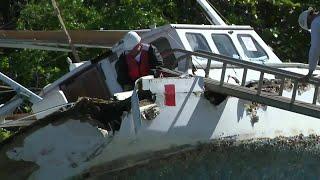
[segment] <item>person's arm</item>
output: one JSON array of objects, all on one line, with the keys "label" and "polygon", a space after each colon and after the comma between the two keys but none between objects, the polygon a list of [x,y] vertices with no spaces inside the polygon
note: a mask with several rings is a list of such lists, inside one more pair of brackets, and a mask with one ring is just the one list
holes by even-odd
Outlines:
[{"label": "person's arm", "polygon": [[312,23],[311,28],[311,46],[309,52],[309,57],[308,61],[309,65],[309,71],[308,75],[311,76],[313,72],[316,68],[319,60],[320,52],[320,22],[318,19],[317,22]]},{"label": "person's arm", "polygon": [[150,69],[157,69],[155,68],[163,66],[163,59],[162,57],[155,46],[151,45],[150,44],[149,53],[149,57]]}]

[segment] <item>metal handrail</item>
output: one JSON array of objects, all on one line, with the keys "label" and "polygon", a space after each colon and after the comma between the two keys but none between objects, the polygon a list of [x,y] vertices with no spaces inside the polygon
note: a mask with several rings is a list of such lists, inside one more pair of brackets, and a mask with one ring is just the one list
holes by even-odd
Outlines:
[{"label": "metal handrail", "polygon": [[[190,56],[196,56],[205,58],[211,61],[213,60],[216,61],[232,65],[249,69],[279,76],[280,77],[284,77],[289,79],[298,80],[305,76],[304,75],[293,72],[275,68],[251,62],[237,59],[214,53],[202,51],[191,51],[180,49],[173,49],[169,50],[165,50],[165,55],[176,53],[180,53],[185,54],[177,58],[178,62]],[[308,82],[308,83],[313,84],[320,84],[320,80],[316,78],[311,77]]]},{"label": "metal handrail", "polygon": [[[259,83],[257,91],[257,95],[261,94],[262,85],[262,81],[265,74],[271,74],[276,76],[280,78],[282,82],[281,82],[279,95],[281,96],[283,92],[283,88],[285,81],[285,79],[289,79],[293,80],[294,84],[293,92],[291,97],[292,103],[295,101],[298,84],[304,76],[304,75],[293,72],[288,71],[267,66],[247,61],[240,60],[222,55],[209,52],[201,51],[196,51],[194,52],[186,50],[180,49],[173,49],[169,50],[165,50],[165,54],[168,55],[176,53],[184,54],[177,58],[177,60],[180,61],[187,58],[191,56],[196,56],[208,59],[207,68],[206,66],[205,73],[206,73],[205,77],[208,77],[209,72],[211,63],[212,60],[217,61],[223,63],[222,71],[220,81],[220,85],[223,86],[224,82],[224,78],[227,65],[233,65],[238,67],[242,67],[244,70],[241,86],[245,85],[246,78],[248,69],[253,70],[261,72],[260,73]],[[311,77],[307,83],[311,84],[315,86],[315,91],[313,99],[313,104],[316,104],[318,93],[319,91],[320,79],[315,78]]]}]

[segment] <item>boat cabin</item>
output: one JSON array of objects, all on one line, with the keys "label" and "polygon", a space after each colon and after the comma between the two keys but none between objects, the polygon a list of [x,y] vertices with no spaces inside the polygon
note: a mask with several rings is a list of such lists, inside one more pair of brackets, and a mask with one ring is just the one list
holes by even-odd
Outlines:
[{"label": "boat cabin", "polygon": [[[143,43],[150,43],[157,47],[160,53],[172,49],[182,49],[190,51],[206,51],[234,58],[240,61],[249,61],[259,63],[281,63],[278,57],[273,53],[271,49],[250,26],[220,25],[192,25],[170,24],[165,26],[137,32],[142,36]],[[122,88],[117,81],[117,73],[115,68],[115,64],[119,56],[123,51],[121,41],[112,48],[114,53],[107,58],[95,63],[88,61],[82,64],[80,67],[76,68],[43,90],[43,95],[49,94],[53,91],[59,90],[64,94],[66,101],[71,102],[77,101],[78,97],[85,96],[106,99],[113,97],[117,93],[122,92]],[[187,72],[190,68],[188,59],[184,59],[178,62],[179,52],[168,56],[164,57],[164,66],[169,69],[179,70],[177,71]],[[199,69],[204,69],[207,63],[207,59],[196,57],[192,57],[192,64]],[[212,65],[213,67],[221,65],[221,63],[213,62]]]},{"label": "boat cabin", "polygon": [[[278,57],[274,54],[272,50],[260,37],[254,30],[252,27],[248,26],[224,25],[194,25],[170,24],[165,26],[153,29],[146,33],[142,34],[143,40],[144,42],[154,44],[160,52],[170,49],[184,49],[190,51],[206,51],[231,57],[236,59],[260,63],[281,63]],[[181,71],[186,71],[186,60],[178,63],[175,61],[179,54],[174,55],[164,58],[164,63],[167,68],[177,68]],[[204,59],[193,57],[192,62],[198,68],[205,67],[207,63],[206,59]]]}]

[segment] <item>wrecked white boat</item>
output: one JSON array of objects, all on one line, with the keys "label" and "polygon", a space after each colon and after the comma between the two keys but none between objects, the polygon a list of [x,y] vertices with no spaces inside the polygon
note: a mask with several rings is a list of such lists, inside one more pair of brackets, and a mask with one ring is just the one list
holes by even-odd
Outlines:
[{"label": "wrecked white boat", "polygon": [[[309,85],[301,85],[298,80],[308,71],[308,65],[295,63],[282,63],[251,26],[227,25],[204,1],[200,1],[206,6],[212,21],[216,25],[193,25],[171,24],[139,32],[144,42],[154,44],[163,55],[165,67],[160,71],[161,77],[146,76],[136,81],[135,90],[124,93],[117,81],[116,61],[118,56],[122,51],[122,43],[118,43],[112,48],[113,54],[102,60],[85,62],[78,65],[73,64],[70,72],[51,84],[45,87],[39,96],[34,94],[3,75],[2,77],[20,93],[26,96],[33,104],[32,108],[38,121],[28,126],[12,137],[2,143],[0,150],[0,177],[11,178],[27,177],[31,179],[61,179],[79,175],[90,175],[94,177],[96,172],[106,172],[132,165],[158,154],[177,152],[185,145],[196,145],[200,143],[209,143],[213,140],[223,138],[243,139],[272,138],[279,136],[287,136],[320,134],[318,91],[318,81],[312,77]],[[7,113],[22,101],[16,99],[3,106],[0,110]],[[79,97],[90,97],[81,99],[75,104]],[[314,73],[320,73],[318,68]],[[143,93],[143,98],[138,96]]]}]

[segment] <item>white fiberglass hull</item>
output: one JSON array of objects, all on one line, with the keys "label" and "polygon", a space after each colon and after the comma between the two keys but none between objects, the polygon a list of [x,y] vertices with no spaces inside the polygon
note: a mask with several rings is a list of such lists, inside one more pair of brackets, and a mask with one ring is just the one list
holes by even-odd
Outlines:
[{"label": "white fiberglass hull", "polygon": [[[201,78],[164,79],[146,80],[146,88],[156,95],[155,105],[159,108],[160,112],[153,120],[147,120],[139,117],[140,113],[134,105],[136,100],[132,98],[132,110],[123,114],[120,130],[114,134],[106,132],[85,122],[71,119],[62,124],[54,126],[48,125],[34,132],[25,138],[22,146],[10,148],[6,153],[9,159],[18,161],[22,160],[32,162],[40,166],[29,178],[39,179],[48,178],[59,179],[77,175],[93,168],[105,165],[113,161],[132,156],[169,149],[185,145],[194,145],[198,143],[208,143],[214,139],[225,138],[244,139],[267,138],[273,138],[277,136],[293,136],[301,134],[306,135],[315,134],[320,135],[320,123],[319,119],[314,118],[271,107],[262,107],[256,109],[257,122],[252,123],[252,114],[248,113],[247,106],[250,102],[233,97],[229,97],[217,106],[213,105],[204,96],[203,82]],[[162,87],[167,83],[176,85],[174,105],[166,106],[166,93]],[[304,95],[312,94],[312,88]],[[72,144],[72,146],[65,146],[66,142]],[[146,108],[140,107],[141,113]]]}]

